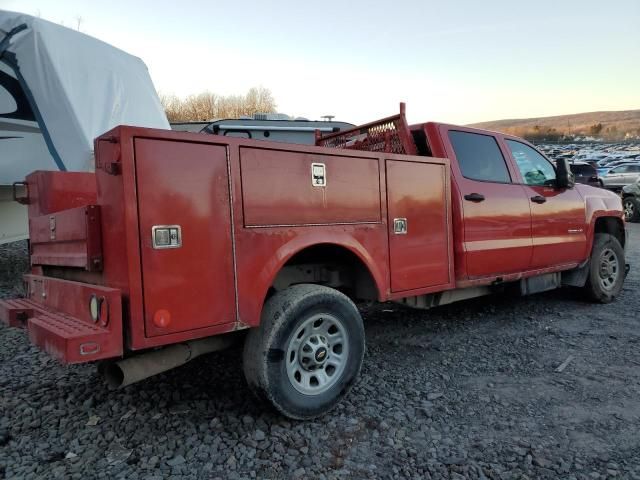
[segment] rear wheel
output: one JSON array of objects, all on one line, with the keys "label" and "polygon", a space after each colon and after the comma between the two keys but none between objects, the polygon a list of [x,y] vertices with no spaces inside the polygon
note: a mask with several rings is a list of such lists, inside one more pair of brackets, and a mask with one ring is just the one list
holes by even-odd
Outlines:
[{"label": "rear wheel", "polygon": [[249,331],[244,348],[244,366],[245,376],[250,387],[259,398],[269,401],[280,413],[295,419],[310,419],[328,412],[346,395],[358,376],[362,363],[365,349],[364,332],[361,316],[352,301],[342,293],[327,287],[315,285],[295,285],[272,296],[264,307],[260,327]]},{"label": "rear wheel", "polygon": [[623,200],[623,206],[624,210],[625,220],[629,222],[636,222],[640,221],[640,202],[633,197],[625,197]]},{"label": "rear wheel", "polygon": [[618,295],[622,288],[624,278],[625,262],[624,251],[618,240],[613,236],[609,234],[600,233],[595,235],[594,243],[589,268],[589,275],[586,283],[585,288],[590,298],[594,301],[601,303],[609,303]]}]

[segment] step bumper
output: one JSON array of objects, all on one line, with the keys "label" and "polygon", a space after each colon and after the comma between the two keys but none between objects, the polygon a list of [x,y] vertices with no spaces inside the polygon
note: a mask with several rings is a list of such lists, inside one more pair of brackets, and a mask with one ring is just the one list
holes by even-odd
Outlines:
[{"label": "step bumper", "polygon": [[[116,289],[34,275],[26,275],[25,279],[28,286],[27,298],[0,300],[0,321],[11,327],[25,328],[32,343],[63,363],[68,364],[84,363],[111,358],[121,357],[123,353],[122,310],[121,292]],[[90,306],[92,301],[99,306],[97,318],[92,317]]]}]

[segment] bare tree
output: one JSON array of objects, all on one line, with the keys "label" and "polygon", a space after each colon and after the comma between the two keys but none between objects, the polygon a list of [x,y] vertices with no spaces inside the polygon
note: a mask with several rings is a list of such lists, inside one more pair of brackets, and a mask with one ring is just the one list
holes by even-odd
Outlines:
[{"label": "bare tree", "polygon": [[161,94],[160,99],[170,122],[185,121],[207,121],[218,118],[237,118],[244,115],[252,115],[256,113],[272,113],[276,111],[276,103],[270,90],[263,87],[253,87],[244,95],[233,95],[223,96],[210,92],[205,92],[187,97],[183,99],[171,94]]}]

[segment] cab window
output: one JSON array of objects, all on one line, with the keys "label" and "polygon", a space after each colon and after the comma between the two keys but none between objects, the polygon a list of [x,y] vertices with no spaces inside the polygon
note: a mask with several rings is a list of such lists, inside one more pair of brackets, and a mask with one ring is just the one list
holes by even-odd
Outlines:
[{"label": "cab window", "polygon": [[528,185],[536,185],[538,186],[551,185],[555,182],[556,174],[554,167],[547,159],[534,149],[527,145],[517,141],[507,139],[506,142],[510,150],[524,181]]},{"label": "cab window", "polygon": [[492,182],[505,183],[511,183],[511,178],[506,163],[498,144],[494,137],[487,135],[458,131],[449,131],[449,137],[452,145],[463,176],[468,179]]}]

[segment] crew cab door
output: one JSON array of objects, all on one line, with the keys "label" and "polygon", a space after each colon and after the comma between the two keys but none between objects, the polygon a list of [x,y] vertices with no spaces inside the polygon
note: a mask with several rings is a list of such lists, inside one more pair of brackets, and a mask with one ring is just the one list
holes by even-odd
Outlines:
[{"label": "crew cab door", "polygon": [[149,337],[198,329],[235,321],[235,300],[227,156],[226,146],[142,138],[135,138],[136,185],[138,198],[142,280],[144,299],[145,333]]},{"label": "crew cab door", "polygon": [[532,221],[533,253],[530,268],[535,269],[581,261],[586,258],[587,241],[586,234],[586,214],[584,201],[576,189],[559,189],[554,186],[556,177],[554,165],[541,154],[527,143],[512,139],[506,139],[505,143],[517,168],[530,202]]},{"label": "crew cab door", "polygon": [[502,151],[498,142],[494,136],[463,128],[442,126],[441,134],[448,157],[453,160],[451,169],[461,197],[464,238],[462,245],[465,254],[467,277],[475,278],[523,271],[528,268],[532,252],[531,217],[528,198],[523,186],[513,181],[514,174]]}]

